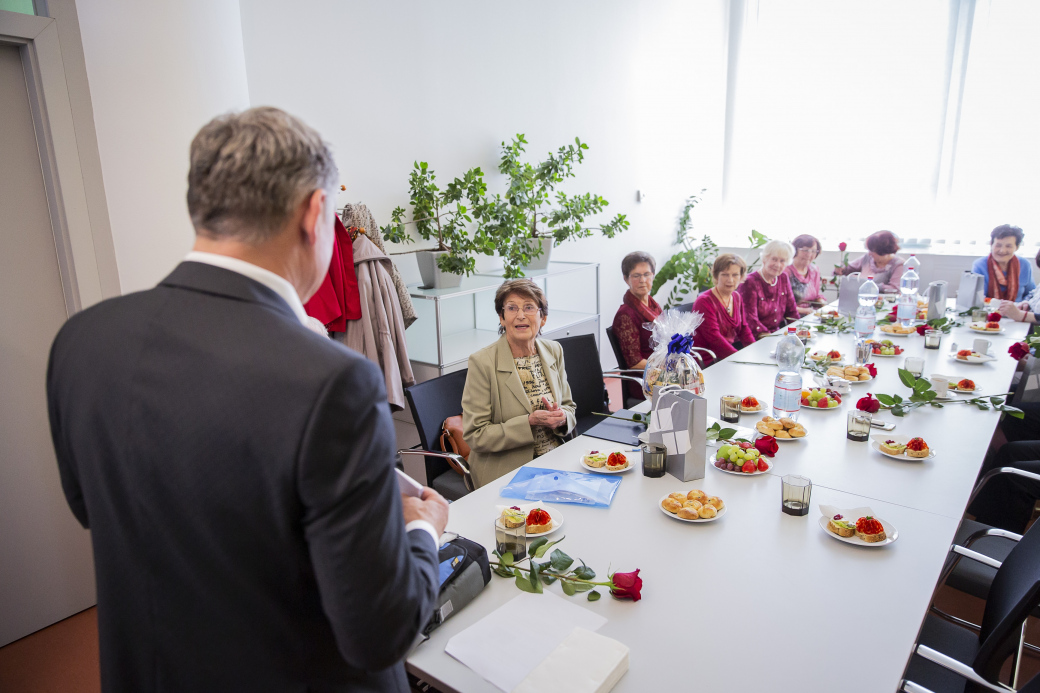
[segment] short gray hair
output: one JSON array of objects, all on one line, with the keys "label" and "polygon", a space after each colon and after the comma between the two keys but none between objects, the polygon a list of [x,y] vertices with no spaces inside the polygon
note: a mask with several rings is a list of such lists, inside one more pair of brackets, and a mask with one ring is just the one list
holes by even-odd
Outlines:
[{"label": "short gray hair", "polygon": [[761,257],[764,258],[772,256],[778,256],[786,254],[788,263],[792,260],[795,254],[794,247],[787,241],[777,239],[773,239],[766,243],[761,250]]},{"label": "short gray hair", "polygon": [[249,243],[261,243],[276,235],[301,203],[319,188],[332,192],[338,178],[338,171],[328,146],[317,132],[292,115],[274,107],[258,107],[238,113],[229,113],[214,118],[201,129],[191,143],[187,199],[190,218],[198,234],[216,238],[233,238]]}]

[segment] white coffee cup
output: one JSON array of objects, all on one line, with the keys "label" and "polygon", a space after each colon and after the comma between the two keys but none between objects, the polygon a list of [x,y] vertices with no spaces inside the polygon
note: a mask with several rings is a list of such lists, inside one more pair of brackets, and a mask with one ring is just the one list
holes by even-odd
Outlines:
[{"label": "white coffee cup", "polygon": [[929,380],[932,386],[933,391],[935,391],[938,398],[946,398],[948,394],[949,383],[948,379],[940,376],[932,376]]},{"label": "white coffee cup", "polygon": [[992,346],[992,342],[988,340],[984,339],[975,339],[973,343],[973,351],[983,355],[988,355],[988,349]]}]

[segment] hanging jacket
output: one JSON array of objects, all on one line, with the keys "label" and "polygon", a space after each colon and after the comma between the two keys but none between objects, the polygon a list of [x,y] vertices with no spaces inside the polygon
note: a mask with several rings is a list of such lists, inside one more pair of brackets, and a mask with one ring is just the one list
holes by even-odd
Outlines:
[{"label": "hanging jacket", "polygon": [[337,340],[378,364],[384,373],[388,402],[393,410],[402,410],[407,406],[403,389],[415,383],[409,360],[405,337],[405,326],[397,293],[390,271],[393,266],[392,262],[365,234],[358,234],[352,246],[362,315],[360,320],[347,322],[345,332],[334,336]]},{"label": "hanging jacket", "polygon": [[329,269],[319,290],[303,307],[308,315],[322,322],[330,332],[344,332],[348,321],[356,321],[362,317],[352,245],[348,232],[338,216],[336,216],[334,243]]},{"label": "hanging jacket", "polygon": [[[361,203],[344,205],[343,214],[343,219],[346,226],[353,226],[366,229],[366,234],[382,253],[386,253],[379,227],[367,206]],[[392,265],[390,272],[398,296],[405,327],[410,327],[417,317],[408,289],[396,265]]]}]

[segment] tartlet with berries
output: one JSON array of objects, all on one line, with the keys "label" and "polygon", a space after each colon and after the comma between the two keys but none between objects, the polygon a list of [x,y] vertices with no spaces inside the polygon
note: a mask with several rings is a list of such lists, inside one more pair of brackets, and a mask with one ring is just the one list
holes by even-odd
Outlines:
[{"label": "tartlet with berries", "polygon": [[536,534],[548,532],[552,527],[552,519],[549,513],[543,509],[539,508],[535,508],[528,513],[526,521],[526,534]]},{"label": "tartlet with berries", "polygon": [[749,412],[756,412],[762,410],[763,406],[759,400],[752,396],[747,396],[741,400],[740,407],[742,412],[748,413]]},{"label": "tartlet with berries", "polygon": [[915,437],[909,440],[906,446],[906,455],[910,457],[919,458],[927,458],[930,454],[930,450],[928,445],[923,438]]},{"label": "tartlet with berries", "polygon": [[855,524],[856,531],[855,532],[857,537],[868,543],[875,543],[883,541],[887,538],[884,528],[881,522],[871,516],[867,516],[858,519]]},{"label": "tartlet with berries", "polygon": [[962,379],[956,383],[955,388],[956,390],[964,392],[973,392],[976,388],[976,384],[970,379]]}]

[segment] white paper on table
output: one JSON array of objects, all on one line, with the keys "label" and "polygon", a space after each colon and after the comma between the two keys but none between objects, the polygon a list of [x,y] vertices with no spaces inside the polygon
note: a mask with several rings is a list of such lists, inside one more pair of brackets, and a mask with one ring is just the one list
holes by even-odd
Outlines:
[{"label": "white paper on table", "polygon": [[829,519],[833,518],[835,514],[841,514],[845,520],[855,523],[859,518],[869,516],[874,516],[873,510],[869,507],[860,507],[844,510],[828,505],[819,505],[821,514]]},{"label": "white paper on table", "polygon": [[445,652],[506,693],[510,693],[558,646],[567,638],[576,627],[596,632],[608,619],[547,591],[541,594],[522,593],[450,639],[445,648]]},{"label": "white paper on table", "polygon": [[629,648],[620,642],[582,628],[574,628],[564,641],[558,645],[511,693],[544,693],[548,691],[565,691],[569,693],[606,693],[612,689],[629,668]]}]

